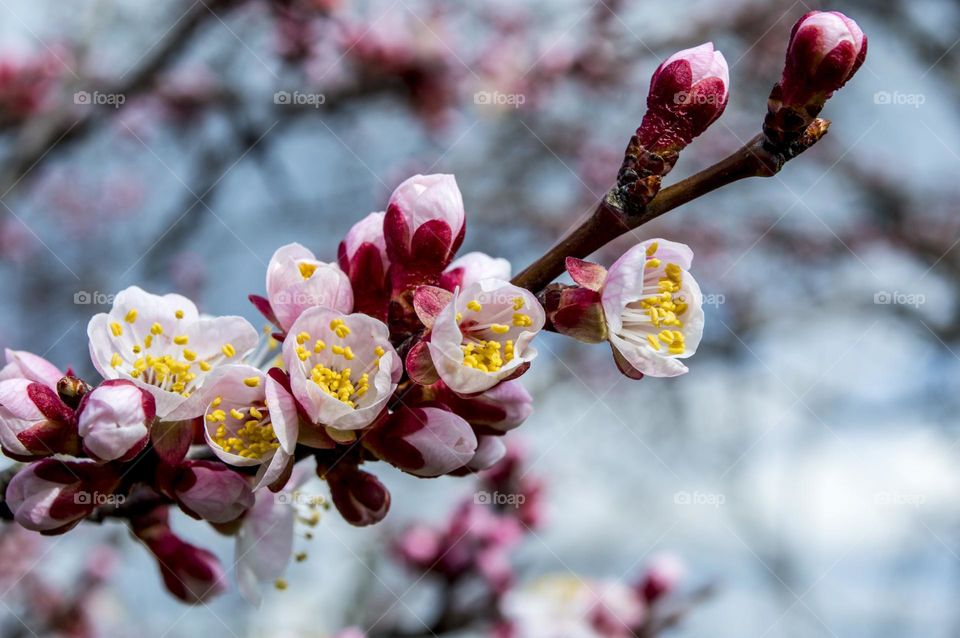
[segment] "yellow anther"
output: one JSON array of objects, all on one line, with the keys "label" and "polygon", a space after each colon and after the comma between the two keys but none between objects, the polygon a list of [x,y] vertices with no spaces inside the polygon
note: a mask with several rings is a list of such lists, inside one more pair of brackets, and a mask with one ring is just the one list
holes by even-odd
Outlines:
[{"label": "yellow anther", "polygon": [[255,407],[251,406],[249,409],[249,412],[252,417],[258,420],[262,420],[264,418],[263,414]]},{"label": "yellow anther", "polygon": [[385,352],[384,348],[379,345],[375,347],[374,351],[377,357],[382,357],[385,353]]},{"label": "yellow anther", "polygon": [[279,577],[274,583],[275,588],[279,591],[284,591],[288,588],[288,584],[286,580]]},{"label": "yellow anther", "polygon": [[222,402],[222,397],[220,396],[216,396],[211,403],[211,405],[215,408],[219,406]]},{"label": "yellow anther", "polygon": [[314,349],[314,353],[319,353],[323,351],[326,347],[326,343],[322,340],[319,339],[315,341],[313,351]]},{"label": "yellow anther", "polygon": [[175,315],[176,319],[183,319],[185,315],[184,311],[179,309],[175,311]]},{"label": "yellow anther", "polygon": [[211,370],[212,368],[211,364],[206,361],[200,361],[198,365],[202,371],[207,372]]},{"label": "yellow anther", "polygon": [[659,267],[661,263],[661,259],[651,258],[653,259],[649,259],[646,263],[646,266],[650,268],[655,268]]},{"label": "yellow anther", "polygon": [[125,321],[131,324],[136,321],[139,312],[135,309],[131,309],[125,316]]},{"label": "yellow anther", "polygon": [[225,343],[221,349],[224,355],[228,358],[235,356],[236,350],[234,346],[229,343]]},{"label": "yellow anther", "polygon": [[119,353],[114,353],[111,358],[111,367],[115,368],[119,367],[122,363],[122,359]]},{"label": "yellow anther", "polygon": [[148,334],[144,339],[144,347],[148,348],[148,349],[152,346],[153,336],[152,334]]},{"label": "yellow anther", "polygon": [[160,323],[155,323],[151,325],[150,331],[152,335],[158,335],[163,334],[163,328]]},{"label": "yellow anther", "polygon": [[308,352],[306,348],[301,345],[298,345],[295,351],[298,357],[302,361],[306,361],[310,357],[310,353]]},{"label": "yellow anther", "polygon": [[333,331],[338,337],[342,339],[351,334],[351,330],[349,328],[345,323],[343,319],[335,319],[331,321],[329,326],[331,331]]},{"label": "yellow anther", "polygon": [[138,344],[136,344],[132,346],[132,350],[134,354],[139,354],[142,350],[141,346]]},{"label": "yellow anther", "polygon": [[123,329],[120,323],[112,322],[110,325],[111,334],[115,337],[121,337],[123,333]]},{"label": "yellow anther", "polygon": [[305,344],[310,338],[310,334],[302,330],[296,337],[296,342],[300,345]]},{"label": "yellow anther", "polygon": [[646,339],[653,349],[658,351],[662,348],[656,338],[652,335],[646,335]]},{"label": "yellow anther", "polygon": [[519,296],[513,299],[513,310],[518,311],[523,308],[525,304],[525,300]]},{"label": "yellow anther", "polygon": [[230,414],[234,419],[238,420],[242,420],[245,418],[242,412],[238,411],[235,407],[230,410]]},{"label": "yellow anther", "polygon": [[514,313],[512,319],[513,325],[519,327],[530,327],[533,323],[532,319],[529,315],[520,313]]},{"label": "yellow anther", "polygon": [[490,326],[490,330],[496,334],[504,334],[510,331],[510,326],[507,325],[494,323]]},{"label": "yellow anther", "polygon": [[183,357],[188,361],[193,361],[196,359],[197,355],[195,352],[189,349],[183,349]]},{"label": "yellow anther", "polygon": [[243,381],[246,386],[253,388],[260,386],[260,378],[255,376],[253,377],[249,377],[244,379]]},{"label": "yellow anther", "polygon": [[298,264],[298,268],[302,278],[305,280],[309,279],[315,272],[318,268],[318,264],[307,262],[302,262]]},{"label": "yellow anther", "polygon": [[459,325],[460,321],[461,323],[463,318],[462,316],[462,313],[458,312],[457,312],[455,316],[455,320]]},{"label": "yellow anther", "polygon": [[657,335],[660,341],[668,345],[672,344],[675,340],[674,333],[668,330],[663,330]]},{"label": "yellow anther", "polygon": [[173,340],[176,345],[187,345],[189,341],[188,336],[184,335],[176,335]]},{"label": "yellow anther", "polygon": [[652,242],[646,250],[647,257],[651,257],[655,254],[658,249],[658,242]]},{"label": "yellow anther", "polygon": [[475,312],[480,312],[482,309],[482,305],[476,300],[472,300],[466,304],[467,308]]}]

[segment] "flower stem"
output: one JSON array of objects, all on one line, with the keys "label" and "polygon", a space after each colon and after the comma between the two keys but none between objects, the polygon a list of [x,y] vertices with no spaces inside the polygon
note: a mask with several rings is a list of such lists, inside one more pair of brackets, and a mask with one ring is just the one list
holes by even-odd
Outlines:
[{"label": "flower stem", "polygon": [[816,118],[798,140],[786,147],[776,148],[761,132],[735,152],[713,165],[669,187],[663,189],[645,206],[636,206],[634,202],[623,201],[616,186],[610,190],[590,216],[530,266],[513,278],[512,282],[537,294],[564,272],[566,256],[585,258],[611,241],[672,210],[721,187],[749,177],[769,177],[775,175],[785,163],[816,143],[828,131],[829,121]]}]

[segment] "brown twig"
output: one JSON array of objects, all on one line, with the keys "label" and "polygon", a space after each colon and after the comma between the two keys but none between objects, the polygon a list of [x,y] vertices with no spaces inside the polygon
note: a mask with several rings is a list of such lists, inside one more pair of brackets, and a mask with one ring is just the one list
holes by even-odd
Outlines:
[{"label": "brown twig", "polygon": [[512,279],[514,284],[537,293],[564,272],[566,256],[584,258],[618,237],[678,207],[721,187],[748,177],[769,177],[777,173],[786,162],[798,155],[814,144],[826,134],[830,123],[826,120],[816,119],[796,143],[782,149],[772,148],[761,133],[723,160],[661,191],[644,207],[631,211],[630,203],[622,201],[617,186],[611,189],[588,218],[540,258]]}]

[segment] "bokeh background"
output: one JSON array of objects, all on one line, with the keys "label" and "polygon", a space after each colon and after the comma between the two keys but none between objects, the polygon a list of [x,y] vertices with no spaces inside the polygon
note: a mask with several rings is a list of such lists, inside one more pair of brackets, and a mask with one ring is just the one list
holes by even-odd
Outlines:
[{"label": "bokeh background", "polygon": [[[960,183],[960,5],[949,0],[648,1],[190,0],[156,3],[109,0],[0,0],[0,346],[28,349],[95,379],[86,348],[85,323],[127,285],[188,294],[207,312],[258,318],[245,295],[263,292],[265,266],[276,246],[297,240],[332,261],[339,239],[361,215],[384,208],[391,189],[414,172],[454,172],[469,210],[465,250],[482,250],[526,266],[588,211],[613,182],[623,148],[642,115],[649,74],[673,51],[713,40],[731,68],[731,99],[725,115],[682,155],[669,183],[720,159],[758,132],[770,86],[778,79],[790,26],[810,8],[841,10],[857,20],[871,40],[866,65],[823,112],[834,122],[828,137],[774,178],[736,183],[675,211],[601,252],[607,264],[638,238],[662,236],[693,246],[694,273],[708,297],[706,338],[683,378],[633,382],[617,374],[607,350],[544,335],[538,362],[526,379],[538,411],[512,438],[524,440],[532,472],[548,482],[548,523],[515,554],[524,579],[554,572],[624,578],[653,553],[668,549],[685,557],[690,585],[716,584],[716,593],[675,631],[676,636],[953,636],[960,632],[960,480],[957,412],[960,401]],[[385,539],[411,519],[439,520],[472,486],[456,479],[425,481],[383,472],[395,502],[384,524],[358,531],[327,515],[307,546],[311,558],[291,568],[288,591],[270,593],[258,612],[232,591],[206,606],[185,608],[164,593],[153,563],[116,523],[53,539],[9,542],[3,563],[66,585],[96,545],[110,544],[121,558],[96,608],[109,636],[322,636],[391,608],[390,618],[430,604],[427,595],[382,559]],[[16,617],[27,591],[21,579],[7,579],[0,609],[3,635],[28,635]],[[231,563],[232,543],[184,519],[176,528]]]}]

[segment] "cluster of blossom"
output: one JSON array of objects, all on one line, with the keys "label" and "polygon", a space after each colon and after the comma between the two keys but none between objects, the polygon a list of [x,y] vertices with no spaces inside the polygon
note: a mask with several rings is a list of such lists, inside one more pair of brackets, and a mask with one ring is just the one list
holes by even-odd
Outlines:
[{"label": "cluster of blossom", "polygon": [[[670,554],[656,555],[635,581],[581,577],[573,573],[546,576],[527,583],[517,576],[511,551],[543,524],[543,481],[529,473],[522,450],[514,443],[503,460],[479,474],[475,494],[461,502],[440,526],[416,522],[403,530],[393,541],[394,556],[420,580],[431,579],[444,593],[440,598],[446,606],[434,612],[435,620],[422,630],[424,636],[468,629],[481,631],[494,638],[550,638],[558,636],[576,636],[586,638],[621,638],[658,635],[662,629],[678,621],[689,607],[690,597],[676,595],[685,571],[682,561]],[[363,630],[355,626],[337,635],[363,638]],[[377,636],[378,630],[375,625],[367,633]]]},{"label": "cluster of blossom", "polygon": [[[182,541],[170,528],[168,508],[173,505],[237,538],[237,572],[242,593],[256,599],[259,583],[278,579],[290,558],[295,511],[288,496],[308,474],[298,462],[312,457],[339,513],[353,525],[370,525],[383,519],[390,507],[390,492],[363,466],[378,460],[422,478],[483,471],[505,457],[504,435],[521,424],[532,411],[532,398],[518,381],[538,355],[532,342],[544,328],[589,343],[608,342],[618,367],[627,377],[673,377],[688,371],[683,361],[696,352],[705,322],[700,289],[690,273],[693,255],[687,246],[659,238],[640,242],[608,268],[570,256],[565,265],[574,285],[555,284],[535,292],[511,283],[510,262],[477,252],[455,257],[467,229],[464,203],[453,175],[417,175],[399,184],[382,212],[371,213],[353,226],[341,242],[336,261],[324,263],[299,243],[278,248],[266,269],[266,296],[251,295],[250,300],[272,325],[263,336],[241,316],[201,316],[193,302],[177,294],[155,295],[133,286],[117,294],[111,311],[93,316],[87,330],[92,363],[104,380],[94,386],[34,354],[10,350],[0,376],[0,445],[7,456],[26,463],[5,489],[4,504],[21,526],[48,534],[64,533],[98,510],[124,513],[134,533],[156,557],[167,588],[182,600],[198,601],[223,590],[223,570],[211,553]],[[657,69],[651,81],[647,113],[628,147],[615,194],[635,206],[651,200],[682,149],[719,117],[728,102],[728,71],[723,57],[710,43],[672,55]],[[856,69],[866,41],[839,13],[806,15],[795,30],[781,87],[794,87],[798,67],[811,72],[822,87],[815,93],[779,91],[792,113],[804,103],[809,115],[821,104],[829,78],[838,89]],[[493,551],[480,567],[491,579],[504,578],[502,554]],[[788,138],[793,119],[770,119],[769,126]]]}]

